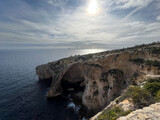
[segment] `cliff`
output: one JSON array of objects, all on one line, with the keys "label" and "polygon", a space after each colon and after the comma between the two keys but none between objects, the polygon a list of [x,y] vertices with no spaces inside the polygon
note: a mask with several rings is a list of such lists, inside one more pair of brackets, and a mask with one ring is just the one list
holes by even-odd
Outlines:
[{"label": "cliff", "polygon": [[47,94],[47,98],[52,98],[60,95],[65,92],[73,92],[80,99],[83,106],[87,108],[88,111],[93,111],[95,113],[101,110],[106,106],[114,99],[121,94],[122,90],[126,89],[129,85],[142,83],[146,79],[152,77],[156,77],[160,75],[160,43],[153,43],[146,45],[142,45],[130,48],[109,51],[93,54],[79,56],[75,56],[67,58],[52,62],[42,65],[36,67],[36,72],[40,80],[41,79],[52,79],[51,86]]}]

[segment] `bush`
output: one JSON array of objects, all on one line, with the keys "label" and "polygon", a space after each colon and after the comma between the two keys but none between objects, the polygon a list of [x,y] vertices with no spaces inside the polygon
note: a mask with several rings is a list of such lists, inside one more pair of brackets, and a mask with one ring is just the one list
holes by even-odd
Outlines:
[{"label": "bush", "polygon": [[156,61],[148,60],[144,63],[147,65],[154,66],[154,67],[158,67],[160,70],[160,62],[155,60]]},{"label": "bush", "polygon": [[154,54],[160,54],[160,48],[153,47],[152,49],[151,47],[151,52]]},{"label": "bush", "polygon": [[130,61],[137,64],[138,65],[143,64],[145,62],[144,59],[138,58],[136,59],[132,59],[128,60]]},{"label": "bush", "polygon": [[144,89],[150,92],[152,96],[156,96],[156,95],[160,89],[160,83],[156,82],[151,82],[153,83],[147,83],[144,85]]},{"label": "bush", "polygon": [[160,89],[157,93],[155,100],[156,98],[156,102],[160,102]]},{"label": "bush", "polygon": [[142,108],[151,104],[154,102],[152,97],[149,93],[149,92],[144,89],[137,86],[133,87],[131,87],[129,88],[124,96],[124,98],[131,98],[131,102],[134,102],[132,103],[136,106],[134,107],[141,108]]},{"label": "bush", "polygon": [[160,78],[150,78],[152,79],[148,79],[147,82],[147,83],[150,82],[148,83],[156,82],[160,82]]},{"label": "bush", "polygon": [[104,111],[98,118],[98,120],[115,120],[120,117],[123,116],[124,116],[128,115],[131,111],[132,110],[124,111],[122,108],[118,107],[114,107],[108,111]]},{"label": "bush", "polygon": [[149,79],[148,82],[144,85],[144,89],[148,91],[152,96],[156,96],[158,92],[160,89],[160,79],[158,78],[154,79]]}]

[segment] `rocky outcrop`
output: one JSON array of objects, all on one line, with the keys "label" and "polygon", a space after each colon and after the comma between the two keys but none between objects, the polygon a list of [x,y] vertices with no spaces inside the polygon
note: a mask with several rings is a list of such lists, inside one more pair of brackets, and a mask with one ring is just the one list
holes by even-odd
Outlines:
[{"label": "rocky outcrop", "polygon": [[113,108],[117,107],[121,108],[125,111],[131,111],[135,110],[135,108],[134,104],[127,99],[125,99],[121,102],[117,103],[119,102],[116,102],[120,100],[122,96],[118,97],[112,101],[111,100],[110,104],[101,111],[89,119],[90,120],[101,120],[100,117],[103,116],[104,112],[105,114]]},{"label": "rocky outcrop", "polygon": [[141,83],[145,79],[152,76],[160,74],[160,47],[160,43],[153,43],[153,44],[137,46],[136,47],[118,50],[109,51],[100,53],[80,56],[75,56],[48,63],[48,64],[41,65],[36,67],[36,72],[40,80],[41,79],[46,79],[51,78],[52,80],[51,86],[47,94],[48,98],[56,97],[66,91],[81,91],[82,94],[79,96],[83,104],[88,110],[96,112],[100,110],[110,103],[113,99],[120,95],[121,91],[125,89],[128,85],[133,84],[137,84]]},{"label": "rocky outcrop", "polygon": [[153,104],[148,107],[144,107],[143,109],[139,109],[130,113],[130,114],[124,117],[121,117],[117,119],[120,120],[160,120],[160,103],[155,103],[157,104]]}]

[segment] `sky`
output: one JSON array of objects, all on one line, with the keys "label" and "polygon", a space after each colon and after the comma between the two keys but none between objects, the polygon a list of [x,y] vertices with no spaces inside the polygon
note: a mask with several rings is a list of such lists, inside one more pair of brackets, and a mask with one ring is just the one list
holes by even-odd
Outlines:
[{"label": "sky", "polygon": [[[0,48],[31,48],[68,48],[81,49],[86,48],[90,49],[94,48],[98,49],[100,48],[111,49],[137,45],[139,44],[155,42],[160,40],[160,0],[0,0]],[[96,5],[94,4],[96,1]]]}]

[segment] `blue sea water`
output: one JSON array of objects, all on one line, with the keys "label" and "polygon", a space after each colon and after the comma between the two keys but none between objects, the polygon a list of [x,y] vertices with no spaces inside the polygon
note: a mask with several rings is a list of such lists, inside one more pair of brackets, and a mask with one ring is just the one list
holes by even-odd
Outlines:
[{"label": "blue sea water", "polygon": [[66,57],[73,55],[84,54],[97,52],[104,51],[102,50],[77,50],[57,49],[21,49],[17,50],[0,50],[0,120],[77,120],[78,118],[78,112],[73,109],[69,108],[68,106],[72,102],[68,99],[61,97],[55,99],[51,101],[48,101],[45,96],[46,93],[49,87],[50,83],[45,83],[41,82],[36,79],[35,67],[38,65],[46,63]]}]

